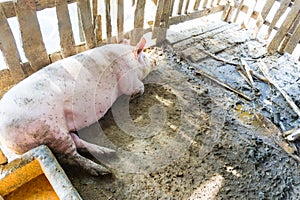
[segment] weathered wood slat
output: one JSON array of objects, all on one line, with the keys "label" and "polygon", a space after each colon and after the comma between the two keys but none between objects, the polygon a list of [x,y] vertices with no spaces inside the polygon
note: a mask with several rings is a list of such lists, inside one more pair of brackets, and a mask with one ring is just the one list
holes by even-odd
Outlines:
[{"label": "weathered wood slat", "polygon": [[106,29],[107,39],[107,43],[111,43],[112,31],[111,19],[110,10],[110,0],[105,0],[105,6],[106,22]]},{"label": "weathered wood slat", "polygon": [[195,19],[200,17],[207,16],[209,14],[213,14],[218,12],[223,11],[224,7],[223,4],[221,7],[220,5],[209,9],[208,9],[196,11],[192,13],[188,13],[187,15],[173,16],[175,17],[170,18],[169,25],[173,25],[179,23],[189,20]]},{"label": "weathered wood slat", "polygon": [[164,7],[164,2],[163,0],[159,0],[158,2],[158,6],[157,7],[155,19],[154,26],[153,28],[152,39],[157,38],[157,37],[159,34],[161,27],[161,23],[162,15]]},{"label": "weathered wood slat", "polygon": [[184,13],[187,14],[188,13],[188,9],[190,1],[191,0],[186,0],[185,8]]},{"label": "weathered wood slat", "polygon": [[173,11],[175,0],[172,0],[171,2],[170,11],[170,15],[168,16],[172,17]]},{"label": "weathered wood slat", "polygon": [[260,14],[259,14],[257,19],[255,29],[254,27],[253,35],[256,37],[260,29],[264,23],[266,18],[272,7],[275,1],[276,0],[267,0]]},{"label": "weathered wood slat", "polygon": [[102,41],[102,19],[101,15],[97,15],[95,21],[96,26],[95,29],[96,38],[96,42],[98,46],[101,45]]},{"label": "weathered wood slat", "polygon": [[62,51],[62,55],[64,58],[72,55],[76,54],[75,47],[75,43],[73,34],[72,30],[72,26],[71,23],[68,9],[68,5],[66,1],[62,0],[57,0],[56,5],[56,12],[58,20],[59,33],[60,37],[60,44]]},{"label": "weathered wood slat", "polygon": [[286,51],[288,53],[292,54],[294,49],[295,49],[297,45],[300,41],[300,25],[298,22],[298,24],[295,31],[292,35],[289,41],[288,41],[286,46],[285,47],[284,51]]},{"label": "weathered wood slat", "polygon": [[117,10],[118,8],[117,13],[117,23],[118,37],[118,41],[119,43],[122,39],[123,40],[124,24],[124,0],[118,0],[117,3],[118,5]]},{"label": "weathered wood slat", "polygon": [[145,5],[146,1],[144,0],[137,0],[137,3],[134,16],[134,29],[133,31],[131,41],[130,39],[131,45],[136,45],[139,41],[143,34],[144,19],[144,15]]},{"label": "weathered wood slat", "polygon": [[17,1],[16,5],[16,9],[18,16],[18,20],[20,27],[21,35],[23,43],[24,52],[33,69],[36,71],[40,69],[50,63],[50,60],[46,51],[45,46],[43,42],[42,36],[38,20],[35,8],[35,0],[27,0],[25,1]]},{"label": "weathered wood slat", "polygon": [[79,2],[78,0],[78,5],[80,12],[80,17],[82,21],[82,25],[84,33],[86,43],[86,47],[89,49],[94,48],[96,45],[95,39],[93,22],[91,10],[90,1],[88,0],[80,0]]},{"label": "weathered wood slat", "polygon": [[92,15],[94,26],[94,30],[96,25],[95,22],[96,18],[98,14],[98,0],[92,0],[92,10],[93,10]]},{"label": "weathered wood slat", "polygon": [[287,16],[285,20],[268,46],[268,52],[270,53],[274,53],[277,49],[288,31],[295,20],[299,12],[300,6],[300,1],[295,1],[294,5],[293,6]]},{"label": "weathered wood slat", "polygon": [[182,11],[184,0],[179,0],[178,9],[177,13],[179,16],[182,12]]},{"label": "weathered wood slat", "polygon": [[172,0],[164,0],[166,1],[160,0],[159,3],[159,4],[161,3],[163,4],[163,8],[161,7],[163,11],[161,15],[161,21],[163,22],[158,29],[158,31],[156,35],[156,42],[159,43],[165,40],[166,38],[167,29],[169,26],[169,21],[171,9],[170,10],[171,6]]},{"label": "weathered wood slat", "polygon": [[199,8],[200,2],[200,0],[196,0],[194,4],[194,5],[193,9],[196,10],[200,9]]},{"label": "weathered wood slat", "polygon": [[276,12],[275,15],[272,20],[270,24],[266,34],[265,39],[269,38],[269,37],[271,33],[271,32],[280,18],[284,13],[288,7],[291,1],[292,0],[283,0],[280,2],[280,6]]},{"label": "weathered wood slat", "polygon": [[0,28],[1,26],[0,33],[0,48],[2,52],[5,59],[6,63],[10,70],[11,77],[12,77],[15,83],[17,83],[25,78],[25,75],[21,67],[21,62],[17,47],[11,30],[8,23],[5,15],[1,5],[0,6]]}]

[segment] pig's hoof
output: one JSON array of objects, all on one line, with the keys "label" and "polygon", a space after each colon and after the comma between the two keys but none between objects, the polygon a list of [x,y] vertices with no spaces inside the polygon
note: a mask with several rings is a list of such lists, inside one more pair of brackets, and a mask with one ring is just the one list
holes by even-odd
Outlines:
[{"label": "pig's hoof", "polygon": [[87,172],[94,176],[104,175],[109,174],[111,174],[111,171],[106,168],[102,166],[97,164],[97,166],[94,166],[88,169],[87,168]]}]

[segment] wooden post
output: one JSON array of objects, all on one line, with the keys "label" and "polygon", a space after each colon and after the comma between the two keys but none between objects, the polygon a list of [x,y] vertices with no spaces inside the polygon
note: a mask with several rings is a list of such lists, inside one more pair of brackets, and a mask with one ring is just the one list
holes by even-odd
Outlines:
[{"label": "wooden post", "polygon": [[295,20],[299,12],[300,6],[300,0],[296,1],[288,14],[285,20],[270,43],[268,47],[268,52],[270,53],[274,53],[277,49],[284,38],[286,34]]},{"label": "wooden post", "polygon": [[110,10],[110,0],[105,0],[105,6],[106,22],[106,29],[107,39],[107,43],[111,43],[112,31],[111,19]]},{"label": "wooden post", "polygon": [[95,38],[93,21],[92,16],[90,2],[90,0],[81,0],[77,2],[80,12],[81,19],[86,43],[86,47],[89,49],[94,48],[96,45]]},{"label": "wooden post", "polygon": [[56,0],[56,11],[58,20],[58,24],[60,39],[60,44],[62,51],[62,56],[63,58],[68,57],[72,55],[76,54],[75,47],[75,43],[72,30],[72,26],[71,23],[68,9],[68,5],[66,1],[64,0]]},{"label": "wooden post", "polygon": [[131,45],[136,45],[139,41],[143,34],[144,18],[144,13],[145,5],[146,1],[144,0],[137,0],[137,2],[135,12],[134,25],[134,29],[132,33],[132,37],[130,41]]},{"label": "wooden post", "polygon": [[118,8],[117,13],[117,22],[118,36],[117,41],[119,42],[123,40],[124,28],[124,0],[118,0],[117,3],[118,5],[117,10]]},{"label": "wooden post", "polygon": [[17,47],[11,30],[8,23],[4,12],[1,5],[0,6],[0,28],[1,26],[0,33],[0,48],[2,52],[5,59],[6,63],[9,68],[10,73],[15,83],[17,83],[25,78],[25,75],[22,69],[21,65],[21,61]]},{"label": "wooden post", "polygon": [[32,68],[36,71],[49,64],[50,60],[46,51],[46,49],[43,41],[41,32],[36,12],[35,0],[27,0],[25,1],[19,1],[15,4],[20,28],[24,51],[27,58],[30,63]]}]

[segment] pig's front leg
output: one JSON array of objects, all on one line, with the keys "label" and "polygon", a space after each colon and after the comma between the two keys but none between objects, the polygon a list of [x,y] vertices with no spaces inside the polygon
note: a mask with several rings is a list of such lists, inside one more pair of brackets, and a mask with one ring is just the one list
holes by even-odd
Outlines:
[{"label": "pig's front leg", "polygon": [[75,144],[77,149],[84,151],[86,151],[92,154],[112,154],[116,153],[115,150],[99,146],[85,141],[81,139],[74,133],[70,133]]}]

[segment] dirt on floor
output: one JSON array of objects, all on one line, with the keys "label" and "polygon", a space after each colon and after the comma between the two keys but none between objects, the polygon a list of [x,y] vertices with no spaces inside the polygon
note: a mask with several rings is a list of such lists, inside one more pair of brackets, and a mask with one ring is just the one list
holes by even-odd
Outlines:
[{"label": "dirt on floor", "polygon": [[[151,49],[152,56],[156,58],[158,65],[157,70],[152,72],[145,81],[145,91],[143,95],[130,100],[129,97],[123,96],[118,100],[104,118],[97,123],[79,132],[79,136],[94,143],[118,150],[116,156],[112,158],[94,157],[95,161],[100,162],[111,169],[114,174],[100,177],[94,177],[75,167],[63,166],[69,178],[84,200],[98,199],[227,199],[300,199],[300,177],[299,162],[293,159],[287,152],[290,147],[278,134],[280,127],[273,123],[274,119],[267,109],[272,107],[263,104],[263,99],[257,98],[250,102],[225,89],[210,79],[195,72],[195,63],[181,56],[173,47]],[[250,95],[253,95],[242,79],[236,78],[234,87]],[[269,88],[267,83],[256,82],[258,86],[263,85],[261,89],[264,97],[274,98],[272,91],[264,88]],[[277,104],[277,111],[288,117],[285,107]],[[217,76],[217,70],[209,69],[212,73],[221,79],[227,76]],[[211,65],[217,61],[205,59],[206,65]],[[284,102],[283,98],[278,95],[275,97]],[[229,75],[229,82],[234,79]],[[287,120],[294,119],[291,115]],[[234,47],[229,50],[234,52]],[[224,70],[229,73],[230,69]]]}]

